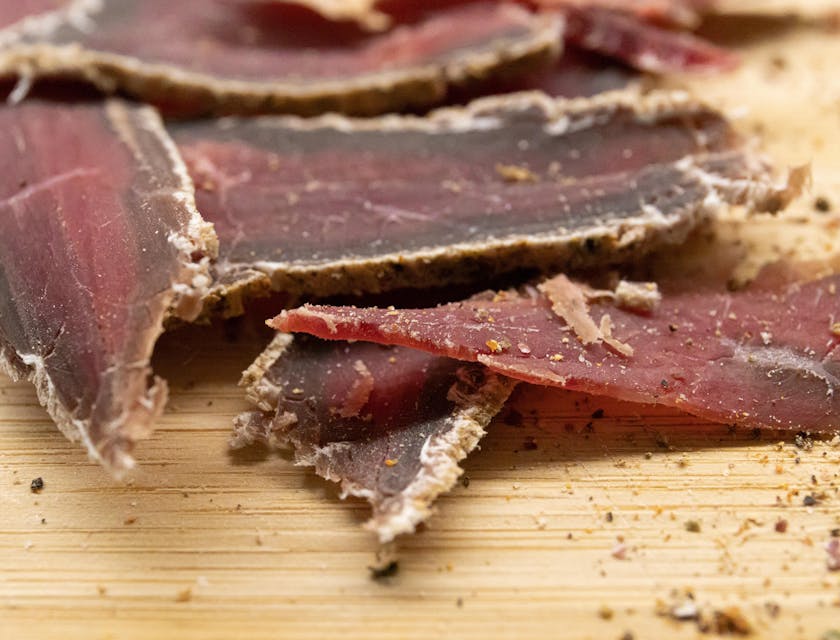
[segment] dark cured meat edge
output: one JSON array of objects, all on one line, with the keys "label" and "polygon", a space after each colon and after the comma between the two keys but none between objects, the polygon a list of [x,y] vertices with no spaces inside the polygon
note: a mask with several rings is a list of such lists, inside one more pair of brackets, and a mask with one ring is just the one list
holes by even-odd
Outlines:
[{"label": "dark cured meat edge", "polygon": [[345,446],[339,441],[323,447],[294,441],[295,414],[285,412],[279,416],[284,432],[271,425],[277,411],[276,388],[264,379],[266,372],[277,359],[281,358],[293,339],[293,335],[280,333],[243,374],[239,385],[246,388],[246,398],[260,410],[241,413],[234,421],[234,433],[230,445],[236,449],[260,441],[294,450],[295,465],[312,466],[321,477],[340,484],[343,498],[350,495],[367,499],[373,508],[372,518],[365,524],[365,528],[375,533],[381,543],[391,542],[398,535],[414,532],[417,525],[433,515],[432,504],[437,497],[452,488],[463,471],[457,464],[474,450],[485,433],[485,428],[500,411],[517,384],[514,380],[486,370],[483,384],[476,389],[468,389],[461,380],[452,387],[460,407],[451,417],[452,429],[428,439],[421,454],[422,468],[413,481],[397,496],[382,498],[373,491],[340,476],[330,467],[331,448]]},{"label": "dark cured meat edge", "polygon": [[[32,17],[0,33],[0,76],[17,75],[25,85],[42,76],[80,79],[91,83],[104,92],[112,93],[120,89],[152,103],[171,105],[185,105],[190,115],[219,114],[287,113],[308,116],[331,112],[362,116],[371,116],[412,107],[431,106],[444,100],[448,86],[469,87],[495,77],[510,77],[544,65],[559,55],[562,38],[562,19],[556,16],[533,16],[533,34],[527,39],[502,38],[476,51],[468,51],[454,60],[407,69],[367,74],[343,81],[328,81],[304,86],[292,83],[226,80],[202,73],[188,71],[172,64],[148,63],[134,57],[87,49],[77,44],[59,45],[37,42],[37,38],[47,38],[64,25],[81,29],[93,27],[97,8],[102,0],[73,0],[64,10]],[[14,44],[18,39],[35,38],[34,43]],[[193,105],[201,105],[196,114]]]}]

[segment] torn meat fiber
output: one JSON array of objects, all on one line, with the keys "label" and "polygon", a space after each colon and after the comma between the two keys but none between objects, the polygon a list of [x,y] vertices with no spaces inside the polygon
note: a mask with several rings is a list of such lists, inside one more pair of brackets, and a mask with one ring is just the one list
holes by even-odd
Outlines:
[{"label": "torn meat fiber", "polygon": [[195,208],[193,186],[175,147],[153,109],[117,102],[74,105],[30,101],[0,109],[0,346],[2,367],[13,378],[33,381],[41,403],[68,438],[83,442],[91,456],[117,473],[131,465],[134,442],[148,435],[167,398],[165,382],[151,378],[149,359],[167,313],[189,320],[198,314],[209,283],[208,263],[216,245],[211,226],[203,222]]}]

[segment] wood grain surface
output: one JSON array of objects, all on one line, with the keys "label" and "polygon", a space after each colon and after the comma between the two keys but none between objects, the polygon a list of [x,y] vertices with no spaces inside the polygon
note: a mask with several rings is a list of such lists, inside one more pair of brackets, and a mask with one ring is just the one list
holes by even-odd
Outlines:
[{"label": "wood grain surface", "polygon": [[[232,417],[247,407],[235,382],[268,337],[241,322],[223,327],[190,328],[163,337],[156,355],[156,370],[171,382],[172,400],[155,436],[138,449],[139,468],[127,484],[111,480],[51,424],[28,385],[0,381],[0,639],[29,638],[432,638],[692,638],[722,631],[749,627],[752,637],[818,639],[840,626],[840,572],[828,571],[825,544],[840,522],[840,440],[809,443],[789,433],[756,432],[706,424],[676,412],[524,387],[465,466],[468,479],[439,501],[439,512],[418,535],[400,540],[395,550],[400,568],[391,579],[372,581],[368,567],[377,563],[375,540],[359,527],[369,513],[363,501],[339,501],[334,487],[281,456],[255,451],[232,457],[226,447]],[[780,220],[723,222],[719,236],[757,256],[835,251],[838,215],[814,212],[814,199],[824,197],[836,212],[840,202],[840,37],[821,20],[718,18],[708,29],[744,54],[744,66],[729,76],[693,80],[693,89],[739,118],[740,127],[761,134],[768,152],[783,166],[812,162],[814,190]],[[670,616],[689,591],[714,628]],[[29,482],[40,476],[44,490],[33,494]]]}]

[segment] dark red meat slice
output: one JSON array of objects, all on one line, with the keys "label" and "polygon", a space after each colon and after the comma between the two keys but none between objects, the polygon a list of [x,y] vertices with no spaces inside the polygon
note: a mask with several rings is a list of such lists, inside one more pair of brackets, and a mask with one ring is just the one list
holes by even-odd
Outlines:
[{"label": "dark red meat slice", "polygon": [[[534,90],[543,92],[550,96],[567,98],[590,97],[610,91],[624,90],[632,86],[641,76],[639,72],[612,59],[580,49],[572,45],[567,45],[564,49],[562,57],[552,66],[513,78],[506,82],[498,82],[493,85],[493,89],[496,94]],[[475,95],[463,97],[454,92],[451,95],[453,104],[464,103],[477,97]]]},{"label": "dark red meat slice", "polygon": [[373,517],[366,527],[376,532],[383,543],[398,535],[409,532],[430,515],[434,498],[451,488],[461,473],[458,462],[474,449],[492,417],[499,411],[516,383],[479,366],[410,350],[362,343],[352,344],[321,341],[304,335],[294,339],[281,333],[242,378],[251,400],[260,410],[239,415],[232,446],[239,447],[260,441],[294,449],[296,464],[314,466],[320,476],[341,483],[343,494],[364,497],[373,505]]},{"label": "dark red meat slice", "polygon": [[763,427],[823,430],[840,427],[840,274],[810,282],[781,284],[770,288],[759,286],[736,293],[690,289],[664,291],[661,303],[649,310],[623,308],[620,301],[597,297],[589,307],[590,325],[571,310],[576,297],[592,298],[593,293],[561,276],[538,289],[485,295],[432,309],[399,311],[308,306],[280,314],[271,324],[282,331],[305,331],[327,339],[362,340],[407,346],[462,360],[480,362],[492,370],[520,380],[610,396],[635,402],[664,404],[713,421]]},{"label": "dark red meat slice", "polygon": [[402,286],[429,286],[480,279],[518,267],[562,268],[572,263],[602,264],[632,255],[655,244],[682,240],[690,229],[729,202],[772,211],[783,205],[788,193],[771,185],[766,166],[746,152],[741,140],[721,115],[680,93],[654,93],[643,97],[632,91],[577,101],[556,101],[535,93],[480,100],[463,109],[441,110],[426,118],[388,118],[360,121],[328,116],[321,119],[271,118],[188,123],[171,128],[196,184],[198,208],[216,227],[222,249],[216,267],[218,298],[228,298],[228,314],[242,311],[236,293],[249,287],[318,296],[359,291],[378,292]]},{"label": "dark red meat slice", "polygon": [[289,112],[307,115],[333,110],[366,115],[413,106],[431,105],[444,99],[448,85],[466,85],[540,64],[556,55],[559,45],[559,19],[551,16],[536,16],[517,6],[505,4],[457,6],[443,10],[415,24],[401,26],[383,34],[370,34],[344,25],[307,27],[294,21],[260,18],[238,3],[198,0],[102,0],[100,8],[92,13],[84,24],[28,24],[16,43],[0,51],[0,73],[71,76],[92,81],[105,90],[122,89],[145,99],[179,106],[182,112]]},{"label": "dark red meat slice", "polygon": [[193,188],[179,155],[153,109],[120,103],[72,105],[28,101],[18,106],[0,108],[0,362],[13,379],[27,378],[35,384],[39,399],[68,438],[83,441],[91,455],[116,471],[130,466],[133,442],[147,434],[165,402],[166,386],[160,379],[150,380],[149,357],[169,311],[186,320],[197,316],[209,279],[207,265],[213,242],[212,229],[201,220],[194,206]]},{"label": "dark red meat slice", "polygon": [[637,17],[621,11],[591,7],[566,6],[562,11],[566,19],[565,37],[568,42],[578,47],[618,59],[638,69],[655,73],[690,71],[715,71],[731,69],[738,62],[734,54],[687,32],[674,31],[644,22]]}]

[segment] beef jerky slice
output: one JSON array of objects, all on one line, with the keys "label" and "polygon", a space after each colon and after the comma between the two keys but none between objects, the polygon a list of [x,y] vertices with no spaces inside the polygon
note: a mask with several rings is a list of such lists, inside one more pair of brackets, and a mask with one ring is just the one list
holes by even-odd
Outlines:
[{"label": "beef jerky slice", "polygon": [[682,290],[664,291],[659,302],[651,284],[646,304],[644,295],[626,295],[627,286],[606,297],[559,276],[536,289],[485,295],[432,309],[403,311],[368,309],[306,307],[279,315],[272,326],[284,331],[306,331],[325,338],[363,340],[407,346],[463,360],[480,362],[496,372],[528,382],[605,395],[636,402],[665,404],[713,421],[759,427],[823,430],[840,427],[840,276],[834,275],[806,283],[789,283],[771,288],[758,287],[738,292]]},{"label": "beef jerky slice", "polygon": [[211,227],[202,221],[195,209],[192,184],[176,150],[154,110],[113,101],[106,104],[73,105],[29,101],[0,109],[0,362],[10,377],[33,381],[40,401],[64,433],[72,440],[81,440],[92,456],[117,472],[131,465],[132,443],[148,434],[166,399],[165,382],[150,378],[149,358],[167,312],[186,319],[196,317],[209,281],[207,264],[214,240]]},{"label": "beef jerky slice", "polygon": [[237,5],[270,8],[300,7],[312,11],[329,20],[341,22],[355,22],[367,30],[374,31],[381,31],[392,25],[391,17],[377,7],[379,0],[217,0]]},{"label": "beef jerky slice", "polygon": [[465,108],[441,110],[426,118],[394,117],[361,121],[328,116],[310,121],[287,117],[188,123],[171,128],[196,184],[199,211],[216,226],[223,252],[215,266],[217,283],[214,299],[227,299],[229,315],[241,311],[238,292],[271,287],[291,294],[326,295],[358,291],[378,292],[398,287],[472,281],[518,267],[560,268],[573,264],[601,264],[637,254],[642,247],[683,239],[688,231],[729,202],[772,211],[783,204],[785,191],[771,186],[766,167],[750,154],[722,116],[681,93],[654,93],[643,97],[631,91],[572,101],[554,100],[536,92],[479,100]]},{"label": "beef jerky slice", "polygon": [[702,13],[711,9],[713,4],[714,0],[532,0],[533,4],[544,9],[551,9],[558,8],[562,9],[599,10],[606,9],[631,15],[638,19],[655,24],[684,27],[695,27],[700,23]]},{"label": "beef jerky slice", "polygon": [[687,32],[675,31],[645,22],[636,16],[620,11],[596,7],[585,8],[572,3],[560,10],[566,20],[565,38],[569,43],[584,49],[617,59],[637,69],[654,73],[723,71],[733,68],[738,62],[734,54]]},{"label": "beef jerky slice", "polygon": [[[47,19],[47,26],[31,20],[15,32],[17,42],[0,50],[0,74],[67,76],[90,80],[105,91],[120,89],[146,100],[164,104],[181,113],[229,112],[243,113],[277,111],[306,115],[334,111],[364,115],[441,102],[449,85],[464,85],[529,68],[557,55],[560,22],[556,17],[532,15],[523,9],[507,4],[456,6],[419,22],[379,34],[328,27],[304,28],[285,20],[258,19],[238,3],[197,0],[98,0],[84,23]],[[74,6],[91,0],[75,0]]]},{"label": "beef jerky slice", "polygon": [[[637,71],[628,67],[613,59],[580,49],[572,45],[566,45],[561,58],[553,65],[494,85],[495,93],[499,94],[520,91],[540,91],[550,96],[567,98],[590,97],[606,92],[633,89],[638,89],[642,75]],[[454,94],[456,102],[464,103],[479,96],[467,96],[464,100]]]},{"label": "beef jerky slice", "polygon": [[516,383],[483,367],[408,349],[360,343],[350,344],[280,334],[247,372],[242,381],[258,410],[238,416],[232,446],[237,447],[260,441],[294,449],[297,464],[315,467],[317,474],[341,484],[343,494],[364,497],[373,505],[373,517],[366,526],[377,533],[382,543],[409,532],[430,515],[434,498],[451,488],[461,473],[458,462],[474,449],[491,419],[501,408]]}]

